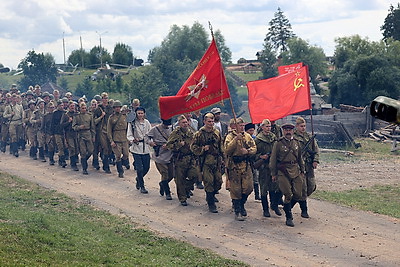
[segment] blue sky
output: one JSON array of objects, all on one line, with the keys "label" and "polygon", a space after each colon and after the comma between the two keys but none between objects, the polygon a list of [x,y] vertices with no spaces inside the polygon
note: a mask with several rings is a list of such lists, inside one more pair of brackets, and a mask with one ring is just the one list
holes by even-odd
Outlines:
[{"label": "blue sky", "polygon": [[103,46],[111,53],[117,41],[131,46],[135,56],[147,59],[148,51],[161,43],[172,25],[192,25],[196,20],[208,30],[208,20],[212,23],[214,30],[220,29],[232,54],[232,58],[234,62],[241,58],[254,59],[256,52],[262,49],[263,41],[268,30],[268,23],[273,17],[279,6],[291,23],[293,32],[299,37],[306,40],[311,44],[323,48],[327,55],[333,55],[335,38],[357,34],[375,41],[382,39],[380,28],[384,21],[391,3],[397,7],[397,2],[382,0],[349,1],[341,0],[312,0],[282,1],[259,0],[247,1],[232,0],[228,1],[216,0],[112,0],[24,0],[20,1],[0,0],[0,63],[13,68],[24,58],[29,50],[33,49],[37,52],[50,52],[55,58],[57,63],[63,63],[63,36],[65,41],[66,57],[72,51],[80,48],[80,35],[82,39],[83,48],[88,51],[94,46],[99,44],[100,32]]}]

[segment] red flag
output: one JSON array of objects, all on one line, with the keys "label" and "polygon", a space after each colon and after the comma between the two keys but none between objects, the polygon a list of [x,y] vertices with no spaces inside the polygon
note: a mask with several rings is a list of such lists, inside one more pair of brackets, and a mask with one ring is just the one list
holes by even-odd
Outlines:
[{"label": "red flag", "polygon": [[282,75],[288,73],[293,72],[300,69],[304,66],[302,62],[298,63],[297,63],[289,65],[280,66],[278,67],[278,71],[279,75]]},{"label": "red flag", "polygon": [[161,117],[163,119],[168,119],[176,115],[201,109],[221,101],[230,97],[230,95],[218,50],[214,38],[197,66],[190,76],[182,86],[176,96],[159,97],[159,105]]},{"label": "red flag", "polygon": [[252,81],[247,83],[248,91],[248,105],[251,118],[253,123],[260,123],[264,119],[269,119],[273,121],[277,120],[286,116],[292,114],[309,109],[311,109],[311,102],[308,70],[307,65],[295,71],[265,80]]}]

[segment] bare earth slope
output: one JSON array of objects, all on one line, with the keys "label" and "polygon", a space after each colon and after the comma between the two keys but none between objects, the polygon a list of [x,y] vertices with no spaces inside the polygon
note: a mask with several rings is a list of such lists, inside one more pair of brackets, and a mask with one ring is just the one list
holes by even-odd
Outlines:
[{"label": "bare earth slope", "polygon": [[[6,154],[0,154],[0,170],[13,174],[46,187],[66,194],[77,199],[114,213],[128,216],[145,227],[164,235],[186,241],[196,246],[210,249],[226,257],[240,260],[254,266],[373,266],[400,266],[400,254],[397,247],[400,242],[400,220],[388,217],[342,207],[325,202],[309,199],[310,220],[301,218],[298,205],[294,209],[295,228],[284,226],[284,218],[273,215],[270,219],[262,217],[261,204],[251,195],[247,204],[248,218],[244,223],[235,221],[231,212],[231,202],[227,191],[223,189],[218,196],[219,214],[210,214],[206,207],[204,191],[196,189],[193,197],[188,200],[190,206],[184,207],[180,206],[174,193],[172,201],[167,201],[158,194],[159,176],[153,164],[146,178],[146,184],[149,191],[148,195],[141,194],[136,190],[133,181],[136,173],[131,169],[125,172],[125,179],[117,179],[115,168],[112,175],[90,169],[88,177],[70,170],[69,166],[65,169],[29,159],[23,151],[18,159]],[[399,182],[400,165],[398,158],[374,163],[362,161],[351,163],[322,164],[317,172],[319,188],[343,190],[372,184],[394,184]],[[175,193],[175,185],[171,181],[171,189]]]}]

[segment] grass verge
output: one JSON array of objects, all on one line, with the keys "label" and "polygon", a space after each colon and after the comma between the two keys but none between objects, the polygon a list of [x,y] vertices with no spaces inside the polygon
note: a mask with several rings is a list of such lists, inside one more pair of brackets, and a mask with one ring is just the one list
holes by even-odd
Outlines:
[{"label": "grass verge", "polygon": [[148,231],[135,227],[134,223],[127,218],[121,218],[78,202],[64,195],[45,189],[16,177],[0,172],[0,266],[40,266],[44,265],[59,266],[93,266],[106,265],[129,266],[246,266],[245,264],[237,261],[225,259],[208,250],[196,248],[186,243],[169,238],[160,237]]},{"label": "grass verge", "polygon": [[357,189],[340,192],[317,191],[313,193],[312,197],[316,199],[324,200],[341,205],[351,207],[362,210],[369,211],[380,214],[386,215],[397,218],[400,218],[400,186],[394,185],[376,185],[370,188]]}]

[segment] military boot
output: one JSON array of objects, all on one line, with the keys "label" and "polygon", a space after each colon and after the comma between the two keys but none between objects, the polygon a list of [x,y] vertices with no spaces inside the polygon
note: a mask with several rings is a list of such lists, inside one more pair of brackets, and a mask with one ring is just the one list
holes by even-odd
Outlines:
[{"label": "military boot", "polygon": [[116,165],[119,179],[120,178],[124,178],[124,170],[122,166],[122,162],[120,161],[116,161]]},{"label": "military boot", "polygon": [[247,212],[245,208],[245,204],[247,201],[248,195],[244,194],[242,194],[242,198],[240,202],[240,212],[243,217],[246,217],[247,216]]},{"label": "military boot", "polygon": [[0,142],[0,148],[1,152],[5,153],[6,147],[5,146],[5,142],[1,141]]},{"label": "military boot", "polygon": [[45,156],[44,153],[44,148],[43,147],[39,147],[39,158],[42,162],[46,162]]},{"label": "military boot", "polygon": [[38,150],[37,146],[33,146],[32,149],[33,147],[32,154],[32,158],[33,160],[37,160],[38,159],[37,154],[37,150]]},{"label": "military boot", "polygon": [[35,147],[31,146],[29,152],[29,157],[32,158],[33,158],[33,152],[34,148]]},{"label": "military boot", "polygon": [[241,200],[232,199],[234,200],[232,200],[235,216],[235,220],[239,221],[243,221],[246,219],[242,216],[241,211]]},{"label": "military boot", "polygon": [[263,211],[263,216],[266,217],[271,217],[269,210],[268,199],[267,201],[267,196],[261,196],[261,200]]},{"label": "military boot", "polygon": [[277,216],[281,216],[282,214],[278,206],[278,198],[280,198],[280,194],[275,191],[269,191],[269,195],[270,199],[271,208],[275,213]]},{"label": "military boot", "polygon": [[65,168],[67,165],[64,154],[63,156],[60,156],[59,161],[59,165],[63,168]]},{"label": "military boot", "polygon": [[309,218],[310,217],[308,213],[307,202],[306,200],[302,201],[299,201],[299,203],[301,211],[301,217],[305,218]]},{"label": "military boot", "polygon": [[99,160],[98,156],[97,155],[93,155],[92,165],[94,169],[98,170],[100,169]]},{"label": "military boot", "polygon": [[104,172],[107,173],[111,173],[109,163],[109,155],[103,155],[103,157],[102,161],[103,167],[102,167]]},{"label": "military boot", "polygon": [[163,189],[166,197],[166,200],[172,200],[171,193],[169,185],[169,182],[170,181],[166,180],[161,182],[162,184]]},{"label": "military boot", "polygon": [[139,177],[138,175],[137,180],[140,191],[140,193],[147,194],[148,192],[146,188],[145,189],[144,181],[143,177]]},{"label": "military boot", "polygon": [[160,181],[159,184],[159,192],[161,196],[164,196],[165,191],[164,186],[165,183],[162,181]]},{"label": "military boot", "polygon": [[206,192],[206,199],[208,206],[210,212],[213,213],[218,213],[217,207],[216,207],[214,199],[214,193],[212,192]]},{"label": "military boot", "polygon": [[75,156],[71,156],[70,159],[70,165],[72,170],[75,171],[79,171],[78,167],[77,166],[78,157],[76,154]]},{"label": "military boot", "polygon": [[[15,157],[19,157],[18,148],[18,143],[16,142],[14,142],[10,144],[10,149],[12,145],[12,153]],[[11,149],[10,150],[11,152]]]},{"label": "military boot", "polygon": [[122,164],[127,170],[131,168],[130,167],[129,158],[127,159],[120,159],[122,160]]},{"label": "military boot", "polygon": [[283,208],[285,212],[286,220],[286,225],[292,227],[294,227],[293,218],[291,210],[291,203],[284,203],[284,208]]},{"label": "military boot", "polygon": [[54,151],[49,151],[48,153],[49,161],[49,165],[54,165],[55,164],[54,157]]},{"label": "military boot", "polygon": [[218,194],[218,191],[214,191],[213,194],[213,196],[214,202],[219,203],[219,201],[216,197],[215,195]]},{"label": "military boot", "polygon": [[88,175],[88,170],[87,172],[88,165],[86,156],[84,159],[82,156],[81,160],[82,172],[82,174],[87,175]]},{"label": "military boot", "polygon": [[254,183],[253,186],[254,186],[254,190],[255,200],[261,200],[260,195],[259,189],[259,185],[258,183]]}]

